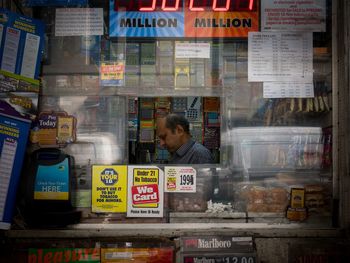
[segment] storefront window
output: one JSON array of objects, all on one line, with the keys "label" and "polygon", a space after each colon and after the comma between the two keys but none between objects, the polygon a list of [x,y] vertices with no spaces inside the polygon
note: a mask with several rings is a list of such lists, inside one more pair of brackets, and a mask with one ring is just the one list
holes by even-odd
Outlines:
[{"label": "storefront window", "polygon": [[[91,211],[92,185],[92,165],[112,165],[155,166],[165,171],[167,166],[172,166],[169,150],[161,147],[156,125],[157,119],[171,113],[177,113],[185,117],[189,122],[192,139],[208,148],[215,161],[204,164],[192,163],[175,164],[176,167],[192,167],[196,172],[196,191],[164,193],[164,217],[128,218],[125,213],[105,213],[110,222],[259,222],[306,222],[312,224],[330,225],[332,214],[332,74],[330,1],[311,1],[317,4],[274,5],[272,1],[192,1],[155,1],[89,1],[88,9],[49,7],[36,8],[35,14],[47,24],[47,39],[42,76],[43,87],[39,102],[39,114],[63,112],[76,120],[74,140],[66,144],[55,143],[58,147],[75,158],[72,196],[76,209],[83,211],[81,222],[106,223],[106,217]],[[45,146],[45,141],[33,141],[32,148]],[[73,21],[91,14],[89,22]],[[85,25],[88,31],[84,36],[81,30]],[[98,19],[103,16],[102,27]]]}]

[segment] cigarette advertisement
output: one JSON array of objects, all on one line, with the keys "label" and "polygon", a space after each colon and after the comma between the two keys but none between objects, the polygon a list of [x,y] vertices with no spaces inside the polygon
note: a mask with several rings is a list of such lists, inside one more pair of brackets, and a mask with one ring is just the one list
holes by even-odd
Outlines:
[{"label": "cigarette advertisement", "polygon": [[99,165],[94,165],[92,168],[92,212],[101,213],[122,212],[126,212],[126,207],[127,201],[126,202],[127,193],[126,195],[127,187],[127,166],[120,165],[122,166],[113,165],[109,166]]},{"label": "cigarette advertisement", "polygon": [[128,166],[128,200],[127,217],[163,217],[163,195],[164,197],[163,188],[163,179],[164,175],[162,170],[157,167],[153,166]]},{"label": "cigarette advertisement", "polygon": [[170,247],[165,247],[161,248],[101,248],[101,263],[128,263],[126,262],[135,263],[139,262],[148,263],[171,263],[175,261],[173,261],[174,253],[174,249]]}]

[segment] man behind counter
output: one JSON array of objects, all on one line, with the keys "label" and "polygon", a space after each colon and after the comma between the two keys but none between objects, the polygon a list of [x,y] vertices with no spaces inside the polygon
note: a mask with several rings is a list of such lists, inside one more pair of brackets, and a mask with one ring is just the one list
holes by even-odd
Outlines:
[{"label": "man behind counter", "polygon": [[199,143],[191,139],[191,135],[189,129],[189,122],[184,116],[176,114],[170,114],[165,117],[159,118],[157,120],[157,135],[160,140],[160,146],[166,148],[170,152],[171,156],[169,163],[174,164],[201,164],[214,163],[213,156],[209,150]]}]

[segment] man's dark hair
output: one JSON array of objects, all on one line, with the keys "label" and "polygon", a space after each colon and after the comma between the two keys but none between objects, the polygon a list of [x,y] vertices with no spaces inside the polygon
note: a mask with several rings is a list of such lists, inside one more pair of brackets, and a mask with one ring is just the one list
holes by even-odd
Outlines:
[{"label": "man's dark hair", "polygon": [[184,131],[188,134],[190,134],[189,125],[189,123],[185,116],[178,114],[171,113],[166,116],[166,128],[170,129],[172,132],[173,133],[175,132],[177,124],[183,127]]}]

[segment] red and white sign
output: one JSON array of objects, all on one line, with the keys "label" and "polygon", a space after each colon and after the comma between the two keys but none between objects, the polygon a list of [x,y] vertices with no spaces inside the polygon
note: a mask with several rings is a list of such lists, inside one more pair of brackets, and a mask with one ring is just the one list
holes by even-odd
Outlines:
[{"label": "red and white sign", "polygon": [[194,37],[198,38],[207,37],[219,37],[223,38],[230,37],[228,38],[239,37],[247,37],[248,32],[255,32],[259,30],[259,23],[258,12],[185,12],[185,37]]},{"label": "red and white sign", "polygon": [[131,186],[132,196],[132,202],[134,205],[141,204],[158,203],[159,201],[159,196],[158,185],[156,184],[153,184],[149,185]]}]

